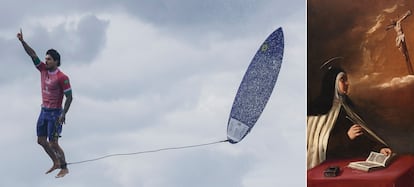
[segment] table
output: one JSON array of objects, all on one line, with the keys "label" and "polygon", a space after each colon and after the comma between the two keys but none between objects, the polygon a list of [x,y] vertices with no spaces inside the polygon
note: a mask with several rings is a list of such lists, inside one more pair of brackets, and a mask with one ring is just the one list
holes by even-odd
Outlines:
[{"label": "table", "polygon": [[[414,156],[410,155],[398,155],[395,159],[387,168],[370,172],[366,172],[349,168],[346,166],[350,163],[348,162],[366,160],[363,158],[336,160],[326,161],[315,167],[307,171],[307,186],[310,187],[369,187],[414,187]],[[330,166],[339,166],[341,171],[338,177],[325,177],[323,174],[324,170]]]}]

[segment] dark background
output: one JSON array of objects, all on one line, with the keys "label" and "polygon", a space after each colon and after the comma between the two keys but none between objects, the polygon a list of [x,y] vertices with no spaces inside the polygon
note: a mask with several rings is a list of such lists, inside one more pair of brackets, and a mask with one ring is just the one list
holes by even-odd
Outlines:
[{"label": "dark background", "polygon": [[[414,1],[362,0],[308,0],[307,18],[308,22],[307,38],[308,42],[307,73],[307,95],[308,105],[319,93],[323,71],[319,67],[326,60],[336,56],[341,56],[345,58],[338,61],[348,74],[350,82],[350,97],[355,103],[360,114],[374,131],[380,136],[398,153],[414,153],[414,76],[408,74],[404,57],[395,44],[396,33],[393,29],[386,31],[386,26],[390,24],[391,20],[402,16],[409,10],[414,11]],[[402,25],[411,61],[414,62],[414,14],[403,21]]]}]

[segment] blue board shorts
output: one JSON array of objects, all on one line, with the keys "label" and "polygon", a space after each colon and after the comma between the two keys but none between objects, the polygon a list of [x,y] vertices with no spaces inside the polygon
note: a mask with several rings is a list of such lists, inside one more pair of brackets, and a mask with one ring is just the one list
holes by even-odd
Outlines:
[{"label": "blue board shorts", "polygon": [[54,109],[44,108],[42,107],[37,123],[37,136],[39,137],[43,136],[43,137],[47,136],[50,142],[52,140],[57,140],[57,138],[59,138],[62,131],[62,125],[58,123],[58,119],[62,112],[62,109]]}]

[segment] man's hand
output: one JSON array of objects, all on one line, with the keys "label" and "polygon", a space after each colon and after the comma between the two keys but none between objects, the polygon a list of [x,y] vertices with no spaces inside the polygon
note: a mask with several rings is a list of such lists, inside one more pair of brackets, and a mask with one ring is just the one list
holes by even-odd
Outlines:
[{"label": "man's hand", "polygon": [[20,27],[20,31],[21,32],[17,33],[17,37],[22,44],[24,49],[26,52],[32,59],[35,65],[37,65],[38,64],[40,60],[39,61],[38,57],[33,49],[24,41],[23,36],[22,30]]},{"label": "man's hand", "polygon": [[350,127],[347,133],[348,137],[352,140],[353,140],[357,137],[363,134],[363,133],[362,129],[363,130],[361,126],[357,124],[354,124],[354,125]]},{"label": "man's hand", "polygon": [[21,32],[17,33],[17,38],[20,40],[18,41],[23,41],[23,37],[22,30],[20,27],[20,31]]},{"label": "man's hand", "polygon": [[65,113],[63,113],[59,116],[58,121],[58,122],[61,126],[62,125],[65,123]]}]

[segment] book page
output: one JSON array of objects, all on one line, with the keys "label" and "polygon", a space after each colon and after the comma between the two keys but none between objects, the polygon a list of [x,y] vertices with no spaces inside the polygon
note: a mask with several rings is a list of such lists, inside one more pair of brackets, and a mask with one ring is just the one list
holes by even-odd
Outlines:
[{"label": "book page", "polygon": [[387,160],[390,157],[388,156],[387,156],[381,153],[371,152],[369,156],[366,161],[369,162],[371,162],[379,164],[385,166],[385,164]]},{"label": "book page", "polygon": [[356,164],[369,168],[380,166],[383,166],[381,165],[376,163],[368,162],[360,162]]}]

